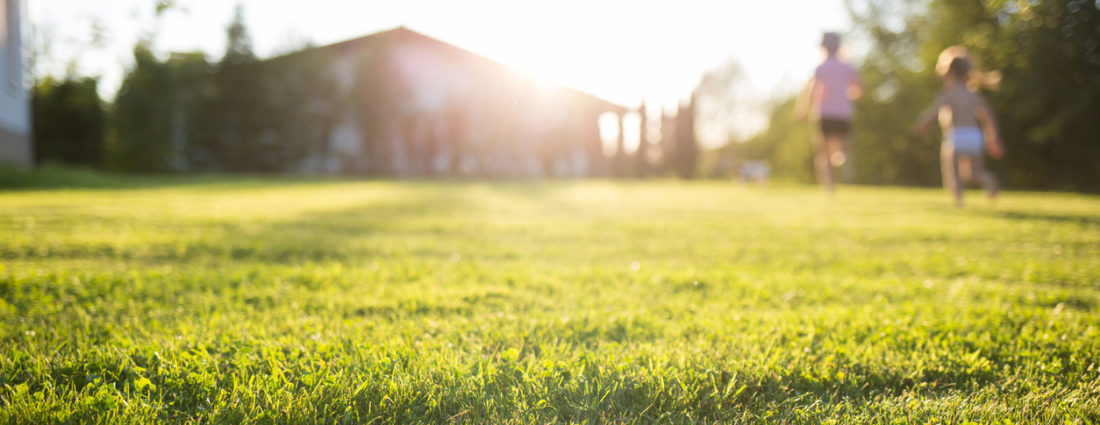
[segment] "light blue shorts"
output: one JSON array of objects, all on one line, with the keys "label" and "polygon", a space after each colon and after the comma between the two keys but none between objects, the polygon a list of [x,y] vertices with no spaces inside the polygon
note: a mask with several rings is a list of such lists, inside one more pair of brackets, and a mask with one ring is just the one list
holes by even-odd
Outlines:
[{"label": "light blue shorts", "polygon": [[944,140],[945,143],[951,143],[956,154],[977,155],[982,153],[984,139],[980,128],[975,126],[964,126],[960,127],[956,127],[946,133]]}]

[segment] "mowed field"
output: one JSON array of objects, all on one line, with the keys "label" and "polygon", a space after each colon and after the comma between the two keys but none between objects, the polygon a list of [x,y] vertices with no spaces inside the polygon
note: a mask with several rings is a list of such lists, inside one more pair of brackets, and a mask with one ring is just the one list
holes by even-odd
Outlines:
[{"label": "mowed field", "polygon": [[845,187],[831,200],[813,186],[749,187],[726,182],[454,182],[307,181],[292,179],[202,178],[112,188],[0,191],[0,423],[319,423],[360,424],[415,423],[1096,423],[1100,420],[1100,198],[1084,195],[1007,192],[995,208],[973,191],[965,209],[955,209],[938,189]]}]

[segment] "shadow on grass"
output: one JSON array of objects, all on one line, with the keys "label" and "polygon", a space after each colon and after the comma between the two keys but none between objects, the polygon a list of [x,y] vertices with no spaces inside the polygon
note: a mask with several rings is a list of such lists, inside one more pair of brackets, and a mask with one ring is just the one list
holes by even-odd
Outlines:
[{"label": "shadow on grass", "polygon": [[1083,226],[1100,226],[1100,215],[1093,216],[1074,214],[1058,214],[1042,212],[1028,211],[990,211],[988,214],[993,217],[1019,221],[1041,221],[1053,224],[1073,224]]},{"label": "shadow on grass", "polygon": [[[259,221],[233,218],[210,221],[196,221],[181,227],[169,220],[155,219],[153,225],[163,224],[166,232],[178,231],[178,236],[167,240],[159,239],[139,244],[119,244],[109,241],[93,241],[44,245],[34,242],[16,245],[0,246],[0,259],[116,259],[157,264],[168,262],[172,263],[237,261],[282,264],[287,262],[349,260],[391,255],[450,256],[449,247],[424,244],[410,246],[381,243],[378,238],[392,239],[419,235],[438,237],[461,233],[466,236],[476,237],[471,231],[446,220],[446,211],[464,211],[473,207],[454,186],[434,184],[412,185],[398,197],[380,200],[368,199],[345,208],[310,212],[285,219]],[[271,185],[271,180],[257,180],[256,185]],[[425,220],[425,215],[444,218],[440,220]]]},{"label": "shadow on grass", "polygon": [[31,170],[21,170],[10,167],[0,167],[0,191],[59,190],[81,189],[86,190],[115,190],[164,188],[190,186],[229,187],[244,187],[299,184],[346,181],[347,178],[328,176],[316,176],[261,174],[135,174],[117,173],[86,168],[45,164]]}]

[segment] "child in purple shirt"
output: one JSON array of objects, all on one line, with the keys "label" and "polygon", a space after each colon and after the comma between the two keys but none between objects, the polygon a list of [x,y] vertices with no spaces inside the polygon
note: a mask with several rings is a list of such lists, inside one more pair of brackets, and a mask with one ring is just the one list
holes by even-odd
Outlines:
[{"label": "child in purple shirt", "polygon": [[853,112],[852,101],[860,96],[862,90],[857,70],[849,64],[839,59],[837,54],[840,44],[840,37],[837,33],[828,32],[823,35],[822,46],[826,54],[825,60],[818,66],[798,102],[797,113],[799,120],[805,120],[808,114],[819,122],[813,132],[814,162],[818,178],[827,192],[831,193],[834,189],[832,166],[843,166],[845,180],[851,181],[850,145],[851,141],[851,123]]}]

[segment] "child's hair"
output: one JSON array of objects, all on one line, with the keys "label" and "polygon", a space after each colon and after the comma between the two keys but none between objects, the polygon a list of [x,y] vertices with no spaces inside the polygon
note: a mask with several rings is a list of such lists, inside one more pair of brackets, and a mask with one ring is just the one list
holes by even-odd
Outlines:
[{"label": "child's hair", "polygon": [[967,82],[970,77],[971,65],[970,61],[965,57],[960,56],[952,59],[948,68],[947,75],[952,76],[961,81]]},{"label": "child's hair", "polygon": [[946,48],[939,56],[935,68],[938,75],[942,77],[951,76],[966,84],[969,89],[976,90],[980,87],[990,90],[997,90],[1001,79],[1001,73],[997,70],[985,72],[981,71],[980,64],[976,64],[971,59],[966,47],[956,45]]},{"label": "child's hair", "polygon": [[824,32],[822,39],[821,46],[831,53],[835,53],[839,49],[840,41],[840,37],[838,33],[832,32]]}]

